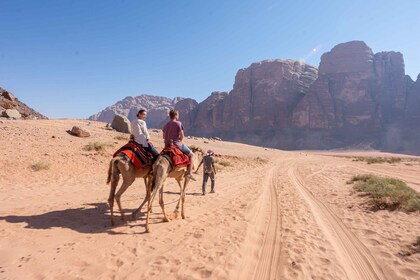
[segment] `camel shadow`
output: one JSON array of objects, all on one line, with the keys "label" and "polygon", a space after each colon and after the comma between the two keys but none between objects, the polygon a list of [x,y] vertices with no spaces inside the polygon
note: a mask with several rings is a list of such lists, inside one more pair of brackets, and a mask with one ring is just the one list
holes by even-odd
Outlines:
[{"label": "camel shadow", "polygon": [[[0,217],[0,219],[10,223],[28,223],[24,228],[36,229],[67,228],[85,234],[105,233],[112,234],[118,234],[112,229],[122,226],[127,226],[127,224],[122,221],[117,216],[116,219],[117,225],[111,227],[110,219],[110,215],[105,212],[109,209],[107,203],[90,203],[78,208],[59,210],[44,213],[38,215],[20,216],[12,215]],[[144,215],[139,215],[136,221],[144,219]],[[135,224],[136,227],[140,226],[144,227],[144,224],[139,225]],[[132,209],[127,209],[123,212],[130,211]],[[130,225],[128,226],[132,227],[135,225]]]},{"label": "camel shadow", "polygon": [[[194,192],[194,193],[192,192],[188,193],[187,191],[186,195],[195,196],[202,196],[202,193]],[[165,194],[169,194],[173,195],[173,194],[177,195],[181,194],[178,192],[168,191],[164,191]]]}]

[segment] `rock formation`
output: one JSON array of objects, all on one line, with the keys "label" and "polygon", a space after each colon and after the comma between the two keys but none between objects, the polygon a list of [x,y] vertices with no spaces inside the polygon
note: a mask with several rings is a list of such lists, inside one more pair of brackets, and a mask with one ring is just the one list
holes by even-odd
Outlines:
[{"label": "rock formation", "polygon": [[7,91],[0,87],[0,117],[18,119],[22,118],[23,119],[46,119],[45,116],[37,112],[20,101],[11,93]]},{"label": "rock formation", "polygon": [[176,103],[177,103],[184,98],[179,98],[179,97],[172,99],[165,97],[156,96],[148,95],[142,95],[134,97],[129,96],[111,106],[108,107],[99,113],[96,114],[89,117],[89,120],[101,121],[106,122],[111,122],[116,114],[119,114],[127,117],[131,121],[135,119],[137,112],[141,109],[146,109],[148,112],[148,127],[153,128],[160,128],[160,124],[166,119],[168,112],[171,108],[174,108]]}]

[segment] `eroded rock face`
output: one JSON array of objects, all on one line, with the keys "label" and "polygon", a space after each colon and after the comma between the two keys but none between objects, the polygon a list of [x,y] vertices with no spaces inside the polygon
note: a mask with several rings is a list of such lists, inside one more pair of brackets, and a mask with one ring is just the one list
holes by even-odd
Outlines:
[{"label": "eroded rock face", "polygon": [[225,92],[214,92],[195,109],[195,117],[193,125],[190,127],[192,133],[207,134],[212,134],[216,132],[221,132],[242,131],[275,129],[283,127],[289,127],[291,124],[292,112],[299,102],[304,96],[310,85],[317,78],[317,69],[307,64],[291,60],[267,60],[258,63],[254,63],[248,68],[239,70],[236,76],[233,90],[228,94]]},{"label": "eroded rock face", "polygon": [[148,95],[142,95],[134,97],[129,96],[111,106],[108,107],[99,113],[96,114],[89,117],[90,120],[93,120],[107,122],[111,122],[116,114],[122,115],[127,117],[131,121],[136,119],[136,114],[140,109],[144,109],[148,111],[147,123],[149,128],[160,128],[160,125],[166,118],[170,109],[175,107],[176,102],[177,103],[184,98],[179,97],[172,99],[165,97],[156,96]]},{"label": "eroded rock face", "polygon": [[[18,118],[27,119],[46,119],[45,116],[37,112],[20,101],[11,93],[1,88],[0,89],[0,111],[2,115],[7,118],[11,118],[18,119]],[[7,110],[15,110],[11,113],[6,113]],[[9,114],[13,114],[12,118]]]}]

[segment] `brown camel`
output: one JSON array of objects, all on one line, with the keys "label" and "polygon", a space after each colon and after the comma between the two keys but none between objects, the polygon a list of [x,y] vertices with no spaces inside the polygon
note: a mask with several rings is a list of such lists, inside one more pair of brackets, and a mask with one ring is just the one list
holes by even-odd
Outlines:
[{"label": "brown camel", "polygon": [[[135,180],[137,178],[143,178],[145,183],[146,189],[146,195],[144,200],[136,211],[139,212],[145,203],[149,200],[150,192],[150,187],[152,182],[151,165],[146,165],[139,169],[135,168],[131,162],[123,153],[119,153],[118,155],[111,160],[109,166],[107,184],[111,183],[110,196],[109,194],[108,202],[110,207],[111,217],[111,222],[113,226],[115,224],[113,212],[114,197],[116,201],[121,215],[122,220],[126,221],[126,219],[122,209],[121,202],[120,200],[122,195]],[[123,182],[121,186],[116,194],[115,193],[119,180],[119,175],[122,174]]]},{"label": "brown camel", "polygon": [[[149,223],[149,219],[152,208],[152,204],[155,197],[159,190],[159,203],[161,207],[164,216],[163,220],[168,223],[169,219],[165,212],[164,206],[163,195],[163,191],[164,183],[167,177],[174,178],[177,182],[180,188],[180,194],[177,205],[174,211],[175,217],[176,218],[178,211],[180,203],[181,203],[181,215],[182,219],[185,219],[184,205],[185,199],[185,191],[190,179],[185,176],[187,169],[186,167],[180,168],[174,168],[171,163],[170,159],[166,156],[160,155],[156,161],[153,166],[153,176],[154,180],[153,183],[152,192],[149,198],[147,213],[146,224],[146,232],[150,232]],[[141,209],[142,205],[133,213],[133,215]]]}]

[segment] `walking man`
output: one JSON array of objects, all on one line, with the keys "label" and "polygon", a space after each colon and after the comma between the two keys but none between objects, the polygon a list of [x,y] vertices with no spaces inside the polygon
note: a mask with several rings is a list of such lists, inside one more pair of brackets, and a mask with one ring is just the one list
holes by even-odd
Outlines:
[{"label": "walking man", "polygon": [[215,179],[216,171],[214,165],[214,153],[212,150],[208,150],[206,155],[204,156],[197,169],[196,172],[197,173],[201,165],[203,164],[203,168],[204,170],[203,175],[202,194],[205,195],[206,193],[206,185],[209,177],[210,177],[211,183],[211,189],[210,193],[214,193],[215,192],[214,187],[215,189]]}]

